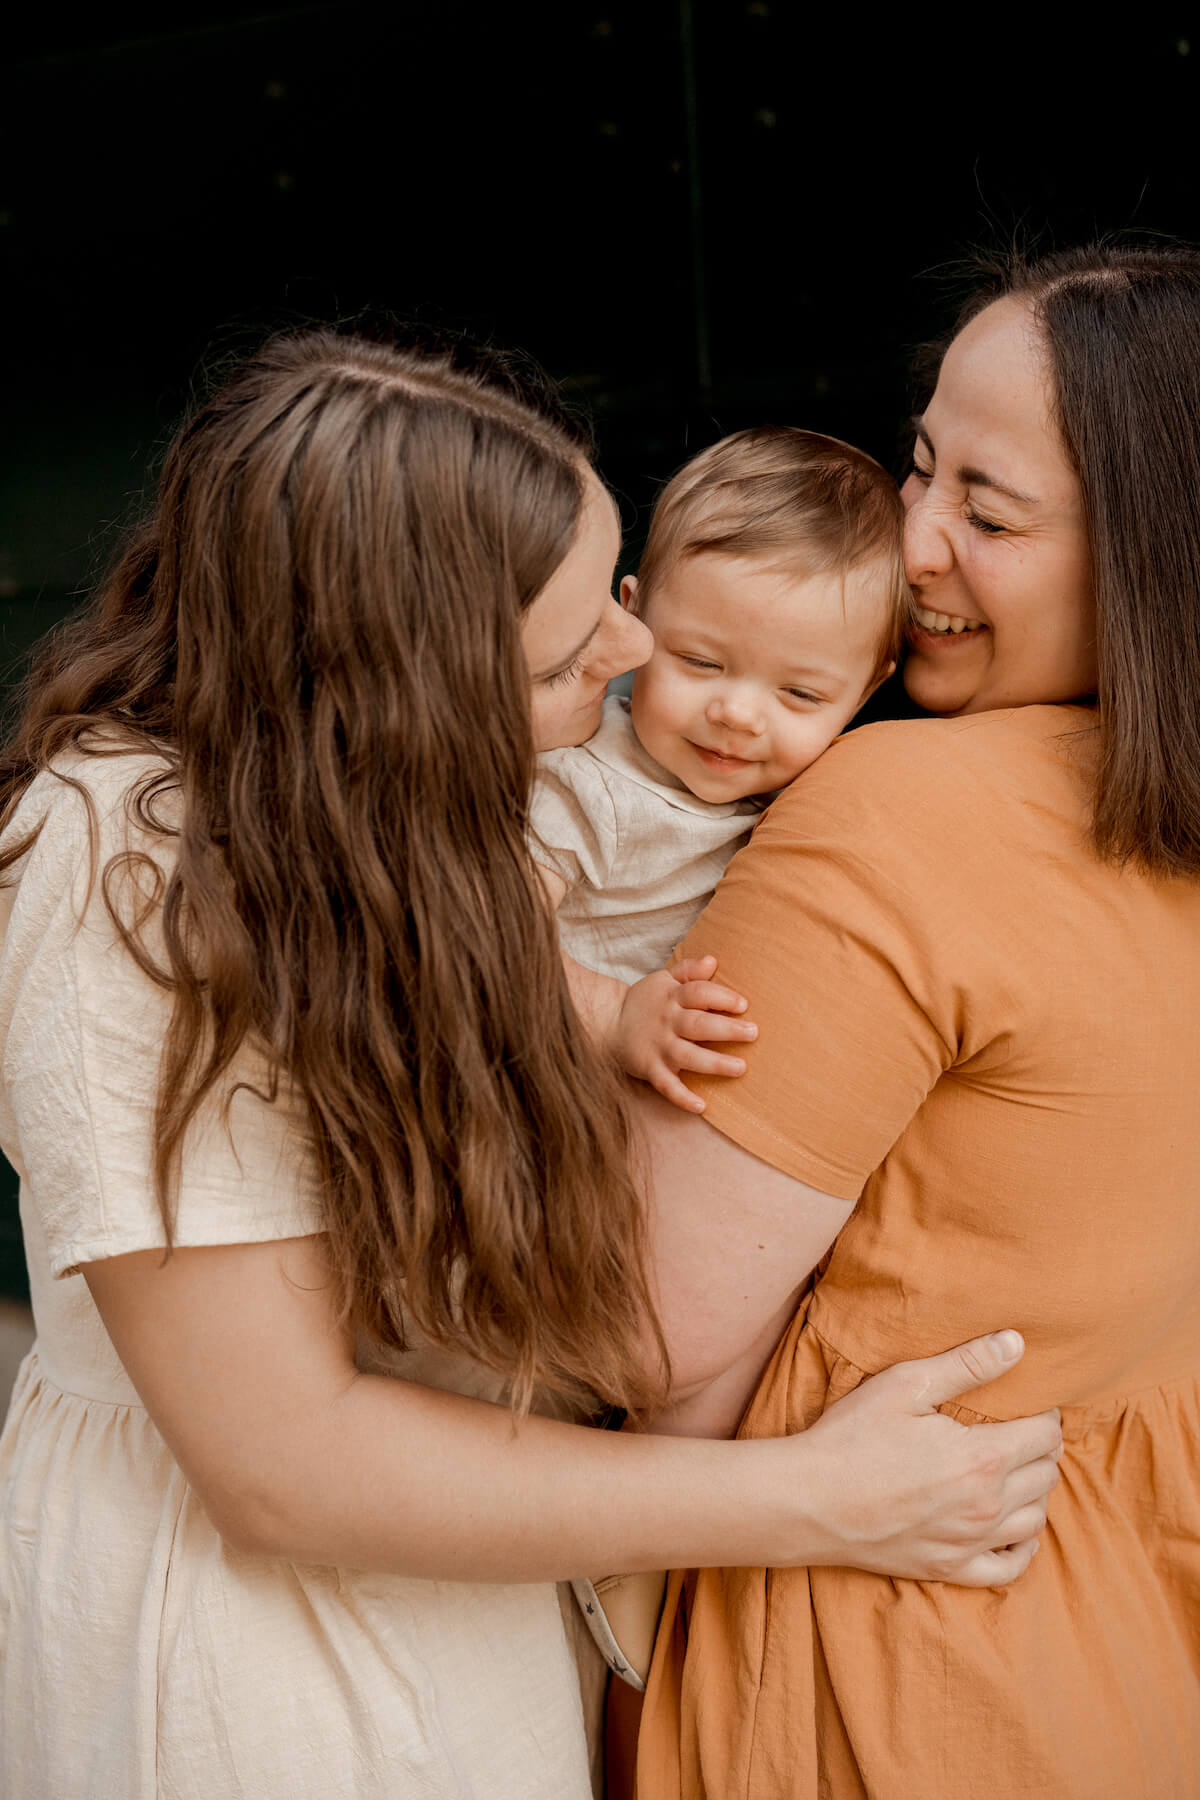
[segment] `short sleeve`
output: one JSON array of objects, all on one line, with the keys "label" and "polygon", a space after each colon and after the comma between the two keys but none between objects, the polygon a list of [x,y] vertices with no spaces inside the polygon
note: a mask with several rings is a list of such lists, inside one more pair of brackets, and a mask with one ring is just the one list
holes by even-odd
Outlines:
[{"label": "short sleeve", "polygon": [[745,995],[760,1035],[745,1053],[748,1072],[738,1080],[696,1079],[688,1083],[706,1098],[706,1120],[730,1139],[787,1174],[843,1199],[856,1199],[945,1070],[958,1059],[989,976],[986,924],[977,900],[990,878],[989,803],[976,757],[962,754],[962,736],[939,736],[936,721],[871,726],[842,739],[774,804],[730,867],[678,954],[718,956],[719,979]]},{"label": "short sleeve", "polygon": [[557,874],[570,887],[585,885],[601,891],[607,886],[618,850],[617,817],[612,795],[600,764],[583,749],[572,748],[540,754],[530,810],[530,848],[534,858]]},{"label": "short sleeve", "polygon": [[[89,889],[91,839],[85,802],[79,793],[48,772],[31,785],[9,830],[18,837],[44,816],[41,834],[19,866],[19,879],[5,894],[7,925],[0,954],[0,1139],[44,1228],[52,1274],[65,1275],[90,1261],[165,1244],[165,1236],[152,1184],[152,1133],[161,1055],[173,997],[143,972],[127,952],[106,909],[98,876]],[[305,1136],[285,1105],[261,1099],[265,1074],[248,1051],[198,1117],[185,1143],[174,1232],[181,1246],[247,1242],[310,1234],[323,1229],[319,1190]],[[79,759],[70,772],[93,794],[98,828],[96,870],[124,848],[150,852],[161,868],[169,858],[168,840],[129,825],[124,801],[134,779],[152,767],[144,757]],[[241,1081],[252,1084],[234,1093],[226,1119],[221,1102]]]}]

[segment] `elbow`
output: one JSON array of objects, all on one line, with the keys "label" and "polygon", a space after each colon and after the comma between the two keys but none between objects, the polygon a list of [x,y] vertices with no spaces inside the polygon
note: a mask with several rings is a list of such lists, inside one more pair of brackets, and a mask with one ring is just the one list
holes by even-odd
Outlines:
[{"label": "elbow", "polygon": [[213,1527],[225,1545],[241,1554],[305,1560],[300,1543],[302,1535],[286,1496],[273,1490],[269,1483],[234,1484],[220,1481],[193,1485],[193,1489]]},{"label": "elbow", "polygon": [[[341,1409],[333,1404],[309,1410],[301,1423],[287,1418],[264,1432],[261,1421],[208,1447],[203,1467],[183,1467],[214,1529],[229,1547],[244,1554],[308,1563],[339,1562],[358,1496],[356,1486],[345,1481]],[[357,1386],[357,1373],[338,1398]]]}]

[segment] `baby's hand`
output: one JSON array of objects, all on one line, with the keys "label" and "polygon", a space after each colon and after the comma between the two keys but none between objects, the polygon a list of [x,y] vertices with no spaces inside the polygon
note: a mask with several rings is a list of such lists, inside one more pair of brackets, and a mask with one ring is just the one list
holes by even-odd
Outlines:
[{"label": "baby's hand", "polygon": [[701,1047],[715,1041],[751,1041],[757,1036],[757,1026],[726,1015],[743,1013],[747,1005],[745,998],[711,980],[718,963],[708,955],[644,977],[629,988],[622,1004],[615,1035],[615,1051],[624,1070],[650,1084],[661,1096],[689,1112],[703,1112],[705,1102],[690,1092],[678,1077],[681,1070],[712,1075],[736,1076],[745,1072],[744,1060]]}]

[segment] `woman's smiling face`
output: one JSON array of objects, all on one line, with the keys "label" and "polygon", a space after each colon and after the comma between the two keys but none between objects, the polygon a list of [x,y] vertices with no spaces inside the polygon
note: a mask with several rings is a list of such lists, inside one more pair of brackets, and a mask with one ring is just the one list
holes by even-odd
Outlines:
[{"label": "woman's smiling face", "polygon": [[913,470],[901,490],[906,505],[905,560],[920,623],[914,630],[903,678],[910,697],[926,711],[947,715],[1077,699],[1093,694],[1096,682],[1095,621],[1089,551],[1078,481],[1064,450],[1054,415],[1049,358],[1025,304],[1007,298],[988,307],[962,330],[945,355],[935,393],[918,427]]}]

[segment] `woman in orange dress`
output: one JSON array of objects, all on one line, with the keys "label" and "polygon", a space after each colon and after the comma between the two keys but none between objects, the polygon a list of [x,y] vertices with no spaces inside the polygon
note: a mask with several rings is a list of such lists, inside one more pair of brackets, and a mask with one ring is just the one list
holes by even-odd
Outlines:
[{"label": "woman in orange dress", "polygon": [[[750,997],[760,1036],[739,1083],[704,1082],[706,1121],[658,1126],[660,1253],[722,1203],[684,1185],[685,1141],[707,1152],[727,1196],[747,1165],[762,1171],[765,1198],[727,1233],[719,1264],[697,1252],[679,1310],[696,1300],[729,1365],[819,1242],[796,1232],[794,1209],[854,1208],[813,1291],[784,1334],[740,1425],[750,1439],[801,1431],[883,1366],[1011,1320],[1029,1345],[1021,1367],[947,1410],[963,1421],[1000,1421],[1058,1402],[1066,1446],[1040,1555],[1013,1586],[970,1591],[832,1566],[674,1575],[650,1679],[638,1760],[638,1800],[1193,1800],[1200,1791],[1200,448],[1200,252],[1109,248],[1061,253],[1013,270],[966,312],[917,431],[905,550],[919,618],[907,670],[908,693],[935,718],[870,726],[841,741],[773,807],[683,948],[718,955],[723,978]],[[707,1428],[728,1426],[746,1386],[713,1368]]]}]

